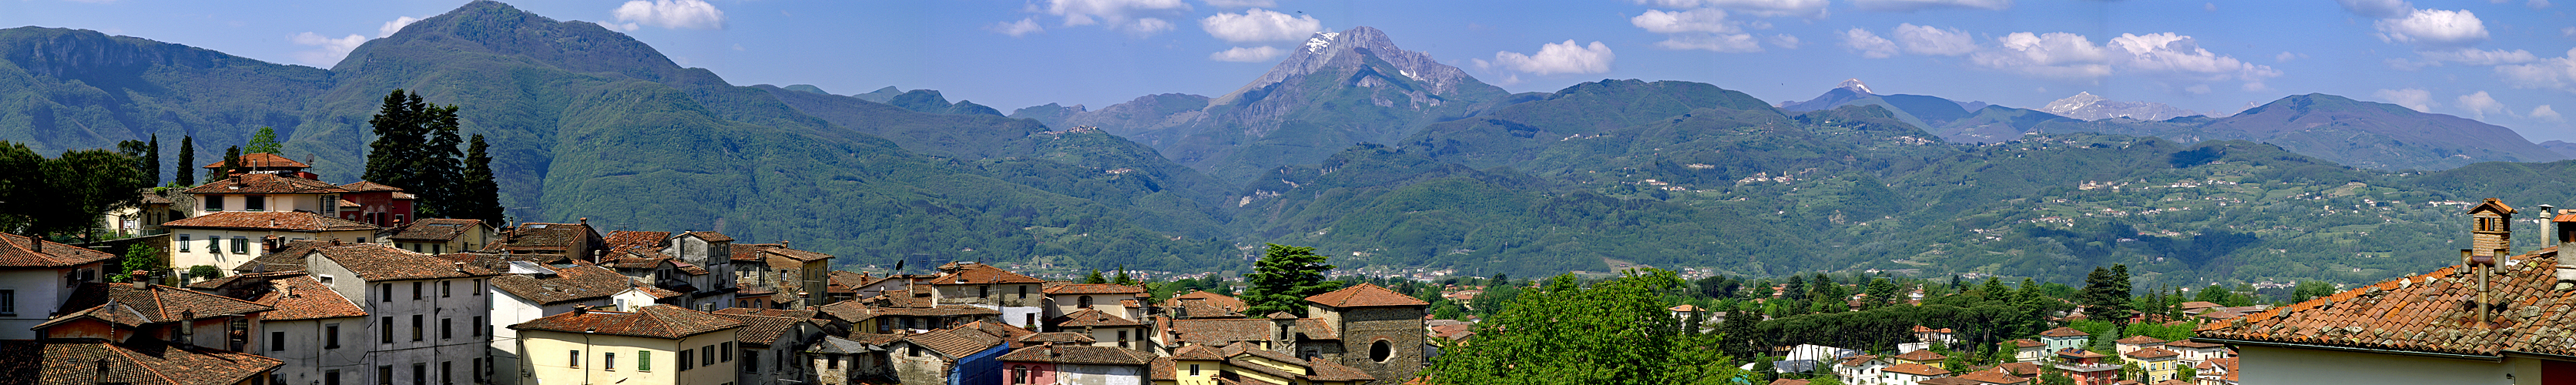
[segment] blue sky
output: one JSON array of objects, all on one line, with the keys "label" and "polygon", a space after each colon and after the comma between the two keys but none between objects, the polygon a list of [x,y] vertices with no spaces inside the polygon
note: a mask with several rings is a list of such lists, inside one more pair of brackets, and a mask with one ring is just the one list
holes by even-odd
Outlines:
[{"label": "blue sky", "polygon": [[[931,90],[1005,110],[1052,102],[1100,107],[1155,93],[1224,94],[1257,77],[1310,32],[1368,26],[1385,30],[1396,42],[1515,92],[1553,91],[1577,82],[1610,79],[1680,80],[1711,83],[1774,102],[1812,98],[1846,78],[1859,78],[1880,94],[1920,94],[2030,108],[2080,92],[2223,114],[2292,94],[2327,93],[2467,117],[2516,129],[2534,141],[2576,140],[2576,130],[2559,111],[2576,108],[2576,20],[2566,13],[2576,0],[2484,0],[2455,2],[2360,0],[2268,1],[1753,0],[1454,1],[1194,0],[878,1],[702,0],[529,0],[509,3],[550,18],[603,23],[653,45],[684,66],[708,68],[737,84],[812,84],[842,95],[888,86]],[[462,1],[322,1],[0,0],[0,25],[79,28],[201,47],[273,62],[329,67],[353,47],[406,21],[450,11]]]}]

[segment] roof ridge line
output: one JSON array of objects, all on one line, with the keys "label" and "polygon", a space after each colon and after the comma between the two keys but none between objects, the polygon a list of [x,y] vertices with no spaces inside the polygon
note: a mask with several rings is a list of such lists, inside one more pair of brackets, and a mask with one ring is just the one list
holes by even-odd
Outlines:
[{"label": "roof ridge line", "polygon": [[[113,343],[105,342],[99,343],[117,352],[132,362],[136,362],[138,366],[160,378],[170,384],[177,385],[182,385],[182,383],[171,378],[167,374],[155,369],[148,365],[142,365],[139,359],[134,358],[129,350],[116,347]],[[184,346],[174,346],[173,348],[184,350]]]}]

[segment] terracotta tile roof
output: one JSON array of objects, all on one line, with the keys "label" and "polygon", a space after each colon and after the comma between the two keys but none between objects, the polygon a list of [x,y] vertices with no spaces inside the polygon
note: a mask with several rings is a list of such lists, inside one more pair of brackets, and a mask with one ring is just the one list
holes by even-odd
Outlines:
[{"label": "terracotta tile roof", "polygon": [[743,322],[728,318],[669,305],[657,304],[639,308],[633,312],[615,312],[594,310],[569,312],[548,316],[509,326],[513,330],[538,330],[571,333],[594,333],[672,339],[744,327]]},{"label": "terracotta tile roof", "polygon": [[2160,348],[2149,347],[2131,351],[2125,354],[2127,357],[2142,359],[2151,359],[2170,358],[2179,356],[2178,352]]},{"label": "terracotta tile roof", "polygon": [[352,192],[345,188],[325,182],[277,174],[252,173],[207,182],[201,185],[184,190],[187,194],[204,195],[215,194],[226,195],[249,194],[334,194]]},{"label": "terracotta tile roof", "polygon": [[734,242],[735,239],[727,235],[711,231],[691,231],[678,234],[681,236],[696,236],[707,242]]},{"label": "terracotta tile roof", "polygon": [[275,310],[271,306],[164,285],[150,285],[146,288],[137,288],[132,284],[118,284],[89,282],[74,290],[63,303],[62,309],[85,309],[107,305],[111,303],[130,308],[149,322],[154,323],[201,319],[232,315],[244,315]]},{"label": "terracotta tile roof", "polygon": [[339,185],[339,187],[355,192],[392,191],[398,192],[405,191],[404,189],[369,181],[360,181]]},{"label": "terracotta tile roof", "polygon": [[1667,310],[1677,312],[1696,312],[1704,309],[1688,304],[1684,304],[1682,305],[1674,306],[1667,309]]},{"label": "terracotta tile roof", "polygon": [[1296,321],[1295,326],[1300,333],[1309,339],[1320,340],[1340,340],[1340,336],[1325,319],[1315,318],[1301,318]]},{"label": "terracotta tile roof", "polygon": [[25,340],[0,341],[0,361],[21,363],[0,367],[0,383],[55,385],[86,385],[111,383],[135,385],[217,385],[253,382],[255,378],[282,365],[282,361],[251,354],[169,344],[149,338],[138,338],[122,344],[89,339],[35,341]]},{"label": "terracotta tile roof", "polygon": [[658,251],[669,238],[669,232],[636,231],[626,231],[620,230],[607,233],[603,242],[605,247],[613,249],[634,248],[647,248]]},{"label": "terracotta tile roof", "polygon": [[779,257],[783,257],[798,262],[808,262],[832,259],[832,255],[816,252],[795,249],[783,247],[769,247],[765,248],[754,248],[758,252]]},{"label": "terracotta tile roof", "polygon": [[1836,365],[1845,366],[1860,366],[1868,363],[1871,361],[1878,359],[1878,357],[1873,355],[1856,355],[1844,359]]},{"label": "terracotta tile roof", "polygon": [[2042,373],[2042,367],[2039,363],[2029,362],[2010,362],[1997,365],[1997,368],[2016,376],[2036,376]]},{"label": "terracotta tile roof", "polygon": [[1811,383],[1809,380],[1793,379],[1787,379],[1776,379],[1767,385],[1807,385]]},{"label": "terracotta tile roof", "polygon": [[1047,343],[1088,344],[1098,342],[1094,339],[1081,333],[1063,332],[1049,332],[1047,333],[1033,333],[1018,340],[1020,343],[1033,345]]},{"label": "terracotta tile roof", "polygon": [[1026,329],[997,322],[985,321],[976,321],[951,328],[956,330],[980,332],[1003,341],[1015,341],[1036,333]]},{"label": "terracotta tile roof", "polygon": [[1109,284],[1066,284],[1043,289],[1044,294],[1053,295],[1064,294],[1068,295],[1091,294],[1142,294],[1146,292],[1143,288],[1136,286]]},{"label": "terracotta tile roof", "polygon": [[2109,357],[2108,356],[2092,351],[2076,348],[2066,348],[2054,353],[2060,356],[2072,359],[2095,358]]},{"label": "terracotta tile roof", "polygon": [[1171,320],[1168,329],[1174,340],[1183,341],[1195,345],[1220,346],[1237,341],[1269,341],[1270,321],[1265,319],[1181,319]]},{"label": "terracotta tile roof", "polygon": [[478,277],[500,275],[494,271],[470,264],[464,264],[378,244],[357,244],[341,246],[318,247],[312,253],[336,263],[368,281],[387,281]]},{"label": "terracotta tile roof", "polygon": [[2170,342],[2163,346],[2174,348],[2214,348],[2223,347],[2224,345],[2193,340],[2186,339],[2186,340]]},{"label": "terracotta tile roof", "polygon": [[1903,360],[1922,362],[1930,362],[1943,360],[1947,357],[1937,353],[1933,352],[1928,349],[1921,349],[1895,356],[1892,358]]},{"label": "terracotta tile roof", "polygon": [[2576,330],[2576,312],[2568,305],[2576,302],[2576,290],[2557,290],[2558,257],[2554,250],[2514,257],[2495,268],[2490,295],[2500,301],[2492,316],[2496,324],[2487,327],[2477,322],[2479,312],[2467,304],[2478,299],[2477,275],[2457,265],[2425,273],[2359,287],[2303,302],[2254,313],[2242,318],[2212,322],[2196,330],[2200,339],[2224,343],[2264,343],[2333,348],[2356,348],[2492,356],[2508,351],[2558,355],[2576,354],[2576,344],[2565,343],[2563,338]]},{"label": "terracotta tile roof", "polygon": [[873,333],[853,332],[843,337],[857,342],[875,345],[882,345],[902,340],[907,335],[899,334],[885,334]]},{"label": "terracotta tile roof", "polygon": [[1148,379],[1155,382],[1177,380],[1178,366],[1174,359],[1170,357],[1157,357],[1149,362]]},{"label": "terracotta tile roof", "polygon": [[68,267],[88,264],[116,258],[116,255],[75,246],[12,234],[0,234],[0,267]]},{"label": "terracotta tile roof", "polygon": [[1951,372],[1935,367],[1913,363],[1899,363],[1883,369],[1881,371],[1926,376],[1937,376],[1949,374]]},{"label": "terracotta tile roof", "polygon": [[2217,303],[2202,301],[2181,302],[2180,307],[2187,310],[2196,309],[2204,309],[2209,308],[2222,307],[2222,305]]},{"label": "terracotta tile roof", "polygon": [[136,327],[155,322],[133,306],[121,303],[117,304],[96,306],[56,316],[31,328],[41,330],[56,325],[82,319],[93,319],[117,325],[128,327]]},{"label": "terracotta tile roof", "polygon": [[2031,379],[2015,376],[2010,374],[1993,371],[1974,371],[1954,377],[1966,380],[1973,381],[1980,384],[2027,384],[2032,383]]},{"label": "terracotta tile roof", "polygon": [[855,294],[857,287],[861,287],[874,280],[870,275],[864,273],[834,270],[828,273],[827,277],[828,283],[826,293],[850,293]]},{"label": "terracotta tile roof", "polygon": [[2041,336],[2050,337],[2087,337],[2091,334],[2078,330],[2065,327],[2061,327],[2052,329],[2040,333]]},{"label": "terracotta tile roof", "polygon": [[1015,273],[987,265],[976,264],[971,266],[966,266],[955,272],[944,274],[930,280],[929,283],[934,285],[992,284],[997,283],[1044,283],[1044,280]]},{"label": "terracotta tile roof", "polygon": [[1057,317],[1053,320],[1060,327],[1069,328],[1092,327],[1140,327],[1145,325],[1116,315],[1092,309],[1087,308],[1067,315]]},{"label": "terracotta tile roof", "polygon": [[2016,339],[2009,342],[2014,344],[2018,347],[2026,348],[2031,347],[2043,347],[2047,345],[2041,342],[2028,339]]},{"label": "terracotta tile roof", "polygon": [[1173,349],[1171,357],[1175,359],[1184,360],[1206,360],[1211,361],[1218,360],[1222,360],[1226,357],[1219,349],[1211,347],[1199,345],[1193,345]]},{"label": "terracotta tile roof", "polygon": [[[240,155],[236,161],[240,167],[249,168],[310,168],[309,164],[297,161],[272,153],[249,153]],[[212,169],[221,168],[225,163],[221,155],[216,155],[217,160],[199,168]]]},{"label": "terracotta tile roof", "polygon": [[944,305],[928,308],[896,307],[886,307],[870,306],[860,301],[841,301],[819,307],[820,312],[845,322],[857,322],[880,316],[947,317],[964,316],[999,316],[999,311],[966,305]]},{"label": "terracotta tile roof", "polygon": [[377,226],[306,212],[278,212],[274,211],[258,212],[224,211],[163,223],[163,227],[178,228],[242,229],[307,232],[362,230],[376,230]]},{"label": "terracotta tile roof", "polygon": [[1071,364],[1141,366],[1149,365],[1157,356],[1151,353],[1116,346],[1062,345],[1039,345],[1017,349],[999,357],[1001,361]]},{"label": "terracotta tile roof", "polygon": [[956,329],[944,329],[906,336],[902,340],[938,352],[943,360],[953,360],[971,355],[1001,345],[1002,340],[985,333],[974,331],[963,331]]},{"label": "terracotta tile roof", "polygon": [[1330,362],[1317,357],[1304,362],[1312,372],[1304,377],[1311,381],[1337,381],[1358,382],[1375,381],[1374,377],[1359,369]]},{"label": "terracotta tile roof", "polygon": [[799,324],[811,325],[811,317],[770,316],[750,312],[738,311],[730,312],[721,310],[713,314],[740,322],[745,326],[736,332],[736,340],[747,345],[768,346],[778,341],[789,332],[795,330]]},{"label": "terracotta tile roof", "polygon": [[369,313],[347,298],[315,279],[298,272],[287,272],[295,276],[268,280],[270,290],[250,302],[274,308],[260,317],[264,320],[300,320],[367,316]]},{"label": "terracotta tile roof", "polygon": [[1429,327],[1429,331],[1432,337],[1453,340],[1464,340],[1470,338],[1475,334],[1472,330],[1472,324],[1456,324],[1454,325],[1441,325]]},{"label": "terracotta tile roof", "polygon": [[[1258,372],[1273,377],[1294,379],[1303,377],[1302,373],[1291,372],[1275,367],[1255,362],[1237,355],[1229,358],[1226,362],[1231,369]],[[1292,359],[1284,362],[1292,364],[1301,364],[1305,361]]]},{"label": "terracotta tile roof", "polygon": [[281,246],[236,267],[232,270],[243,273],[264,272],[302,271],[307,270],[305,257],[317,247],[331,245],[331,242],[315,240],[290,240],[283,242]]},{"label": "terracotta tile roof", "polygon": [[567,250],[577,242],[584,242],[597,234],[584,224],[539,223],[523,223],[505,234],[505,242],[501,247],[506,250]]},{"label": "terracotta tile roof", "polygon": [[2159,344],[2167,342],[2167,341],[2149,336],[2141,335],[2119,339],[2114,343],[2123,344],[2139,345],[2148,344]]},{"label": "terracotta tile roof", "polygon": [[1371,284],[1362,283],[1354,286],[1305,298],[1309,302],[1337,308],[1390,306],[1428,306],[1427,302]]},{"label": "terracotta tile roof", "polygon": [[555,267],[556,274],[549,276],[537,274],[513,274],[496,277],[489,280],[489,284],[505,293],[543,305],[549,305],[608,297],[641,286],[632,279],[606,268],[594,265],[581,264],[568,267]]},{"label": "terracotta tile roof", "polygon": [[445,242],[454,240],[463,235],[484,228],[480,220],[468,219],[453,219],[435,218],[433,219],[421,219],[393,229],[389,239],[397,241],[414,241]]}]

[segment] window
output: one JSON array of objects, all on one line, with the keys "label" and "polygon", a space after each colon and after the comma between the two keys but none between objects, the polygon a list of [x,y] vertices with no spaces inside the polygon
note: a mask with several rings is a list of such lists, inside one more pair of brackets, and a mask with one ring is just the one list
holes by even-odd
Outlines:
[{"label": "window", "polygon": [[757,351],[747,350],[743,352],[744,360],[740,367],[743,373],[751,373],[756,372],[758,359]]},{"label": "window", "polygon": [[339,343],[340,339],[339,333],[340,325],[336,324],[330,324],[325,326],[325,344],[324,348],[329,349],[335,349],[340,347]]},{"label": "window", "polygon": [[441,339],[451,339],[453,334],[452,331],[452,318],[441,318],[440,323],[440,332],[439,334]]},{"label": "window", "polygon": [[208,253],[213,254],[218,254],[222,253],[222,249],[221,245],[222,241],[219,236],[211,236],[207,239],[208,243],[206,247],[208,249]]},{"label": "window", "polygon": [[733,346],[734,342],[721,342],[719,349],[721,356],[720,362],[731,362],[733,357],[732,353],[734,349]]},{"label": "window", "polygon": [[223,203],[224,197],[220,195],[209,195],[204,197],[204,202],[205,211],[215,212],[216,211],[224,211],[225,208]]},{"label": "window", "polygon": [[638,351],[637,370],[640,371],[652,371],[652,351],[646,350],[648,351]]},{"label": "window", "polygon": [[1018,296],[1025,298],[1028,294],[1029,285],[1015,285],[1018,289]]},{"label": "window", "polygon": [[1029,368],[1024,365],[1014,365],[1011,370],[1012,374],[1012,384],[1026,384],[1030,383]]},{"label": "window", "polygon": [[412,287],[412,300],[419,300],[424,298],[424,282],[414,281]]},{"label": "window", "polygon": [[428,373],[426,363],[414,363],[411,368],[413,370],[412,381],[413,384],[424,384],[428,383],[426,374]]},{"label": "window", "polygon": [[380,343],[389,344],[394,342],[394,334],[395,322],[394,317],[386,316],[381,318],[379,325],[380,335]]},{"label": "window", "polygon": [[989,285],[977,286],[978,296],[979,299],[988,298],[989,294],[988,292],[990,287]]},{"label": "window", "polygon": [[702,366],[712,366],[716,361],[716,355],[713,345],[701,347],[699,354]]},{"label": "window", "polygon": [[336,216],[336,210],[339,205],[337,204],[340,200],[338,195],[334,194],[326,194],[321,197],[320,202],[321,213],[327,216]]},{"label": "window", "polygon": [[424,316],[416,314],[411,316],[410,337],[411,341],[422,341],[424,336]]},{"label": "window", "polygon": [[1093,302],[1092,297],[1086,295],[1078,297],[1077,302],[1079,308],[1087,308],[1091,307]]},{"label": "window", "polygon": [[470,295],[475,296],[480,296],[484,290],[484,279],[475,279]]},{"label": "window", "polygon": [[923,357],[922,348],[918,346],[913,346],[906,348],[909,357]]},{"label": "window", "polygon": [[695,350],[683,349],[684,350],[679,350],[677,360],[679,366],[678,370],[683,371],[689,371],[693,366],[692,356]]},{"label": "window", "polygon": [[614,352],[609,352],[607,353],[603,353],[602,367],[604,370],[613,371],[616,369],[615,364],[616,362]]},{"label": "window", "polygon": [[484,362],[484,358],[473,358],[470,362],[469,372],[473,373],[473,379],[478,383],[483,383],[487,375],[488,370]]},{"label": "window", "polygon": [[265,211],[265,196],[257,195],[248,195],[244,197],[244,211]]},{"label": "window", "polygon": [[1129,347],[1129,331],[1125,330],[1119,330],[1117,334],[1120,347]]},{"label": "window", "polygon": [[323,375],[323,385],[340,385],[342,384],[339,370],[326,370]]},{"label": "window", "polygon": [[380,285],[379,291],[382,293],[381,298],[381,302],[392,302],[393,298],[392,287],[390,283],[384,283]]},{"label": "window", "polygon": [[1372,344],[1370,350],[1370,359],[1382,363],[1388,361],[1392,356],[1391,344],[1386,340],[1381,339]]},{"label": "window", "polygon": [[1197,376],[1201,375],[1201,368],[1200,364],[1189,364],[1189,376]]},{"label": "window", "polygon": [[576,368],[580,367],[581,353],[579,350],[570,350],[569,355],[569,360],[567,366]]},{"label": "window", "polygon": [[191,250],[189,243],[192,237],[188,234],[177,234],[177,244],[178,252],[190,252]]},{"label": "window", "polygon": [[0,315],[14,315],[15,311],[15,290],[0,290]]},{"label": "window", "polygon": [[452,290],[452,281],[440,281],[440,287],[441,293],[440,297],[452,297],[451,288]]},{"label": "window", "polygon": [[452,361],[441,361],[439,367],[439,378],[441,384],[453,384],[452,365]]},{"label": "window", "polygon": [[248,254],[249,242],[248,238],[241,236],[235,236],[231,241],[232,254]]},{"label": "window", "polygon": [[474,316],[469,326],[471,336],[483,336],[484,327],[477,325],[486,325],[482,316]]},{"label": "window", "polygon": [[377,367],[377,384],[382,385],[391,385],[393,382],[393,367],[389,365],[381,365]]},{"label": "window", "polygon": [[284,332],[280,331],[272,331],[270,336],[271,340],[270,352],[282,351],[286,350],[286,337]]}]

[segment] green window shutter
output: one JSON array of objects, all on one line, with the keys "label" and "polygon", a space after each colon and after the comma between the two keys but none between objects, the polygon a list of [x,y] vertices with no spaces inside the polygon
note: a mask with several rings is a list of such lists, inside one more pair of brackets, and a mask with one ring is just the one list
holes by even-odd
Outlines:
[{"label": "green window shutter", "polygon": [[638,351],[637,371],[648,371],[652,370],[652,351]]}]

